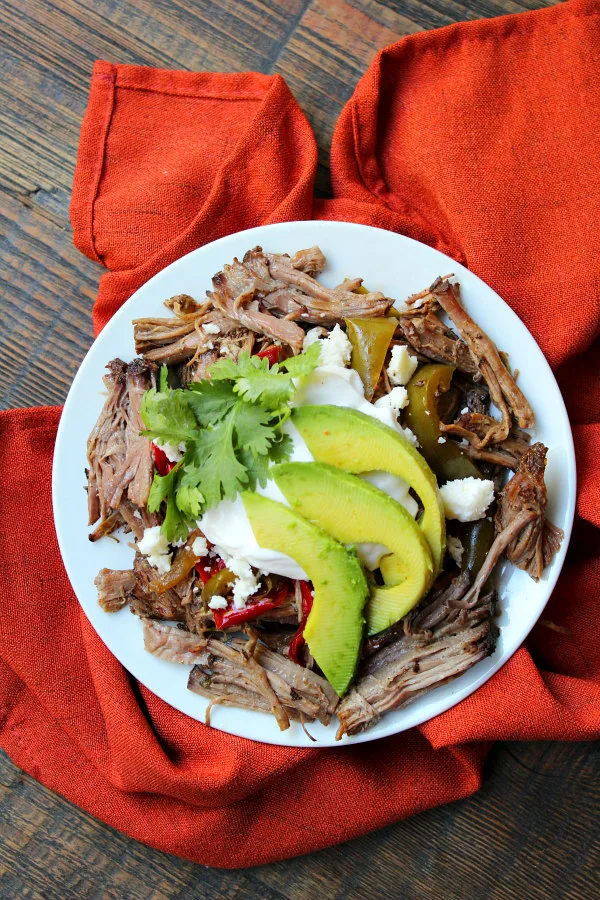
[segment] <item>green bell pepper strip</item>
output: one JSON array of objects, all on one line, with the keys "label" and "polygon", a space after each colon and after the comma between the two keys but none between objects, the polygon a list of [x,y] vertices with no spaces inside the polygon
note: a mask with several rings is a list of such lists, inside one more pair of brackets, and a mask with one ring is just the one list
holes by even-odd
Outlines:
[{"label": "green bell pepper strip", "polygon": [[351,366],[359,373],[364,386],[365,396],[368,400],[372,398],[381,374],[382,369],[389,346],[397,325],[395,317],[375,317],[377,318],[345,319],[346,332],[352,346]]},{"label": "green bell pepper strip", "polygon": [[455,367],[433,363],[419,368],[407,385],[409,403],[406,412],[406,423],[417,437],[421,446],[421,452],[439,479],[446,481],[471,477],[480,478],[484,477],[478,468],[454,441],[446,438],[440,428],[440,419],[438,413],[438,399],[440,394],[449,390]]}]

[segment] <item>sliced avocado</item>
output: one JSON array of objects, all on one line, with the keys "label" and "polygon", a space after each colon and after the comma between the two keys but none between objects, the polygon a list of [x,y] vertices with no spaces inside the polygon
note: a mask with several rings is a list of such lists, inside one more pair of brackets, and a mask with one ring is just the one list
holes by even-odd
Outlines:
[{"label": "sliced avocado", "polygon": [[369,634],[378,633],[396,622],[418,603],[430,587],[433,576],[433,566],[430,548],[420,528],[405,508],[394,499],[360,478],[325,464],[315,463],[288,463],[275,466],[270,471],[278,487],[295,510],[318,525],[342,543],[365,542],[383,544],[393,552],[387,558],[385,587],[374,586],[365,612]]},{"label": "sliced avocado", "polygon": [[346,548],[317,526],[309,522],[298,513],[282,504],[255,493],[246,492],[241,496],[255,536],[260,546],[291,556],[306,572],[314,586],[314,600],[304,631],[304,638],[313,657],[338,695],[343,696],[354,675],[364,631],[363,609],[369,594],[368,584],[355,550]]},{"label": "sliced avocado", "polygon": [[386,471],[405,479],[418,496],[424,508],[419,524],[430,546],[436,574],[440,571],[445,551],[445,520],[443,504],[435,476],[424,458],[404,436],[370,416],[355,410],[327,405],[301,406],[292,410],[292,420],[316,461],[330,464],[352,473],[358,473],[376,470]]}]

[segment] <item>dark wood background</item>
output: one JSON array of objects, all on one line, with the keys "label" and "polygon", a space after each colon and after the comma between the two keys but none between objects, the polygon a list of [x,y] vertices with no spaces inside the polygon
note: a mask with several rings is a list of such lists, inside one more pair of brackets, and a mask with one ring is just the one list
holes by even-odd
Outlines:
[{"label": "dark wood background", "polygon": [[[278,72],[284,76],[313,124],[321,148],[318,193],[328,195],[328,149],[338,113],[377,50],[406,34],[465,20],[538,8],[545,0],[283,0],[123,0],[3,0],[2,63],[0,82],[1,160],[1,243],[0,406],[9,407],[60,403],[92,338],[90,315],[101,268],[80,255],[72,245],[68,208],[80,123],[84,112],[91,69],[95,59],[195,70]],[[416,817],[336,848],[273,865],[232,872],[198,866],[147,848],[103,825],[24,775],[4,756],[0,756],[0,898],[118,898],[156,900],[167,898],[243,898],[326,900],[337,898],[441,898],[445,900],[504,900],[559,897],[587,900],[598,897],[600,777],[598,744],[497,744],[487,761],[485,786],[475,797]]]}]

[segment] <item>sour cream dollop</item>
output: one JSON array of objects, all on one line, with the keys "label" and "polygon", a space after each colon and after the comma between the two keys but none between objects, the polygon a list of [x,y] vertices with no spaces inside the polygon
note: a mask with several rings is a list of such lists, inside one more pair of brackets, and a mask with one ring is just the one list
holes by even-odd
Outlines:
[{"label": "sour cream dollop", "polygon": [[[198,524],[207,538],[230,556],[243,560],[262,571],[296,579],[308,580],[306,574],[294,559],[284,554],[260,547],[255,538],[241,498],[232,501],[226,500],[204,514]],[[405,432],[397,422],[393,409],[389,407],[376,407],[365,399],[362,381],[356,370],[333,366],[319,366],[309,375],[297,381],[297,390],[291,406],[320,405],[341,406],[357,410],[373,417],[401,433]],[[410,495],[408,482],[387,472],[374,471],[361,474],[363,478],[401,503],[415,517],[419,506]],[[293,447],[290,459],[297,462],[310,462],[314,459],[303,439],[291,421],[287,421],[283,429],[291,438]],[[377,568],[381,557],[389,551],[384,545],[366,543],[357,545],[357,552],[364,565],[371,570]],[[284,496],[273,480],[269,480],[264,488],[258,487],[258,493],[289,506]]]}]

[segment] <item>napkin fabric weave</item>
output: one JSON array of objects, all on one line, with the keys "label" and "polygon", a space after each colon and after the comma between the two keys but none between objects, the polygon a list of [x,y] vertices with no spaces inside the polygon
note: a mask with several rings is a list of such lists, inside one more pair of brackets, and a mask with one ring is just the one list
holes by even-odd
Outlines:
[{"label": "napkin fabric weave", "polygon": [[568,405],[577,449],[579,483],[576,524],[566,564],[541,623],[504,668],[467,700],[418,729],[369,744],[325,750],[289,749],[258,744],[209,729],[183,716],[134,681],[99,640],[79,608],[62,566],[52,524],[51,465],[59,408],[8,411],[0,416],[0,456],[4,482],[0,498],[0,589],[7,608],[0,620],[0,743],[22,769],[104,821],[149,844],[205,864],[228,867],[254,865],[318,849],[476,791],[489,742],[498,739],[594,739],[600,730],[600,465],[600,386],[599,363],[600,269],[600,17],[597,3],[576,0],[554,8],[412,35],[379,53],[342,114],[334,138],[331,159],[334,200],[313,200],[317,152],[310,125],[280,76],[200,74],[96,63],[82,132],[71,209],[76,246],[106,267],[93,313],[96,332],[138,286],[182,254],[233,231],[271,222],[313,218],[355,221],[390,229],[429,243],[467,265],[510,303],[533,334],[552,365]]}]

